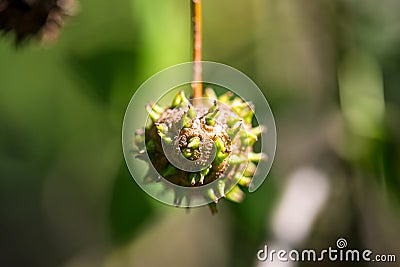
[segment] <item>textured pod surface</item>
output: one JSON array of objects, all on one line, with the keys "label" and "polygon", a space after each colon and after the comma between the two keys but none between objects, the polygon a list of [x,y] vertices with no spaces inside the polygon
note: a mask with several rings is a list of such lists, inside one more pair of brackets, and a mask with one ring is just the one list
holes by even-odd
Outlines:
[{"label": "textured pod surface", "polygon": [[[145,193],[151,197],[165,204],[183,207],[196,207],[210,204],[214,212],[218,199],[225,198],[239,202],[245,197],[243,191],[251,193],[257,190],[266,179],[274,158],[276,145],[276,129],[272,112],[264,95],[254,82],[243,73],[229,66],[214,62],[201,62],[203,69],[203,84],[205,88],[202,98],[191,99],[194,62],[188,62],[167,68],[149,78],[136,90],[127,107],[122,127],[122,144],[125,160],[132,177]],[[217,94],[206,86],[211,85],[217,90]],[[177,93],[176,87],[187,93]]]},{"label": "textured pod surface", "polygon": [[[185,188],[195,188],[210,185],[206,191],[189,193],[184,191],[175,190],[175,205],[179,206],[185,197],[188,204],[193,196],[197,194],[209,201],[217,203],[219,199],[225,197],[231,201],[240,202],[244,199],[243,188],[248,186],[257,167],[256,163],[264,158],[262,154],[253,153],[253,145],[263,130],[260,126],[252,129],[253,109],[252,103],[247,103],[238,97],[234,97],[229,91],[218,97],[211,88],[206,88],[205,95],[201,102],[194,107],[181,90],[175,97],[170,106],[164,107],[151,103],[146,108],[152,123],[145,129],[137,130],[135,137],[135,143],[139,149],[139,158],[145,159],[144,154],[147,154],[153,166],[145,176],[143,183],[156,183],[164,180],[166,189],[170,183]],[[215,205],[210,205],[212,212],[216,211]]]}]

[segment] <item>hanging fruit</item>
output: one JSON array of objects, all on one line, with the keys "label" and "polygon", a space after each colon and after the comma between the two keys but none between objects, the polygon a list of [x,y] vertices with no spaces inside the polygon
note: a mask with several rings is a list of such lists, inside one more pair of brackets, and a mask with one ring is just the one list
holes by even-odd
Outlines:
[{"label": "hanging fruit", "polygon": [[[155,183],[166,180],[165,187],[168,187],[169,182],[180,187],[198,187],[212,183],[214,184],[203,195],[206,201],[217,203],[220,198],[226,198],[235,202],[241,202],[244,197],[243,187],[248,187],[259,161],[266,157],[262,154],[253,152],[253,146],[264,129],[259,126],[252,129],[253,109],[252,103],[248,103],[228,92],[218,97],[211,88],[207,88],[205,96],[195,107],[188,99],[182,90],[174,97],[170,106],[162,107],[157,104],[148,104],[146,108],[152,123],[144,130],[140,129],[136,132],[135,143],[138,148],[140,159],[146,152],[157,174],[151,169],[142,182],[149,183]],[[180,206],[182,201],[186,196],[188,202],[193,196],[187,193],[175,196],[175,205]],[[192,164],[199,167],[189,172],[186,164]],[[211,211],[216,211],[214,203]]]}]

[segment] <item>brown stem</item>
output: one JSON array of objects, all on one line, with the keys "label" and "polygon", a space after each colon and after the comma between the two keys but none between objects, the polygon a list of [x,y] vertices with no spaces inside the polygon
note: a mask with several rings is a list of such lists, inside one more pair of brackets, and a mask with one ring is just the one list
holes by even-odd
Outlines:
[{"label": "brown stem", "polygon": [[193,98],[201,98],[203,93],[201,79],[202,81],[202,63],[201,65],[202,57],[202,4],[201,0],[191,0],[192,19],[193,39],[193,59],[194,63],[193,74],[193,80],[192,84],[193,94]]}]

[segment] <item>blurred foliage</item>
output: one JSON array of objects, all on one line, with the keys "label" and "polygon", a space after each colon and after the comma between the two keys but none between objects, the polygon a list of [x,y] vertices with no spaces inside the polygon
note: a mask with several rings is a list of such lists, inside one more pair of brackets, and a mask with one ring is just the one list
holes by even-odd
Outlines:
[{"label": "blurred foliage", "polygon": [[[134,55],[135,51],[126,51],[110,48],[104,51],[100,51],[93,55],[88,55],[86,54],[73,56],[71,62],[71,67],[76,73],[76,77],[82,79],[87,82],[87,87],[86,89],[89,96],[104,104],[110,104],[111,99],[116,77],[121,76],[127,76],[140,66],[135,65],[140,61],[137,55]],[[125,86],[132,87],[128,85]]]},{"label": "blurred foliage", "polygon": [[[0,50],[0,266],[145,266],[155,247],[162,250],[152,258],[167,265],[179,266],[191,262],[188,255],[194,258],[192,266],[211,266],[212,262],[228,266],[258,266],[255,254],[267,241],[277,239],[271,225],[291,173],[307,165],[318,169],[328,177],[330,186],[329,200],[319,214],[307,239],[299,247],[327,248],[340,236],[346,237],[352,245],[388,253],[399,253],[400,193],[400,52],[400,2],[392,0],[326,0],[276,1],[272,0],[228,1],[204,1],[204,59],[225,63],[241,70],[256,82],[269,101],[275,116],[278,132],[277,155],[270,175],[259,190],[251,194],[239,205],[222,201],[219,215],[212,216],[198,208],[190,212],[163,205],[149,198],[135,183],[124,164],[121,145],[121,128],[125,109],[137,87],[152,75],[166,67],[191,60],[189,2],[176,0],[164,1],[155,0],[105,1],[81,0],[79,15],[70,18],[57,43],[47,47],[31,41],[16,50],[11,35],[1,37]],[[318,266],[331,266],[335,263],[324,263]]]},{"label": "blurred foliage", "polygon": [[116,179],[112,195],[110,211],[112,236],[114,241],[118,244],[128,242],[141,227],[143,228],[146,221],[152,214],[153,210],[146,198],[148,197],[141,192],[143,192],[138,185],[132,183],[130,174],[125,165],[123,165]]}]

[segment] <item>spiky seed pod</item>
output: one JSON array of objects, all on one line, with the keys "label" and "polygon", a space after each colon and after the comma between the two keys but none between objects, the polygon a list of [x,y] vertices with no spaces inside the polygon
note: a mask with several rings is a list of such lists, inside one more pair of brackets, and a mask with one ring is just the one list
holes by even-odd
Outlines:
[{"label": "spiky seed pod", "polygon": [[[264,154],[253,152],[253,145],[257,140],[264,128],[260,126],[252,128],[251,124],[253,116],[253,107],[251,103],[247,103],[236,97],[232,100],[233,94],[229,91],[218,97],[211,88],[207,88],[205,91],[206,103],[213,103],[210,107],[204,104],[192,106],[182,90],[174,97],[170,106],[165,108],[153,103],[147,104],[146,109],[152,122],[145,130],[138,130],[134,138],[138,146],[139,154],[145,149],[154,168],[164,179],[176,185],[184,187],[198,187],[216,182],[212,187],[207,190],[203,197],[211,202],[210,207],[213,213],[216,212],[216,204],[220,198],[226,198],[235,202],[241,202],[244,197],[243,187],[248,187],[257,167],[256,163],[265,158]],[[188,160],[203,168],[193,171],[176,168],[171,159],[177,160],[179,166]],[[192,196],[175,191],[174,205],[181,205],[182,199],[186,197],[188,204],[191,200]],[[144,179],[143,183],[159,182],[160,178],[158,174],[149,172]],[[172,158],[168,158],[168,153],[172,153]],[[166,152],[170,146],[172,152]]]},{"label": "spiky seed pod", "polygon": [[71,16],[74,12],[76,4],[74,0],[0,0],[0,30],[5,33],[14,32],[16,43],[19,44],[26,39],[30,37],[36,37],[41,40],[53,41],[57,38],[59,30],[63,25],[64,17]]}]

